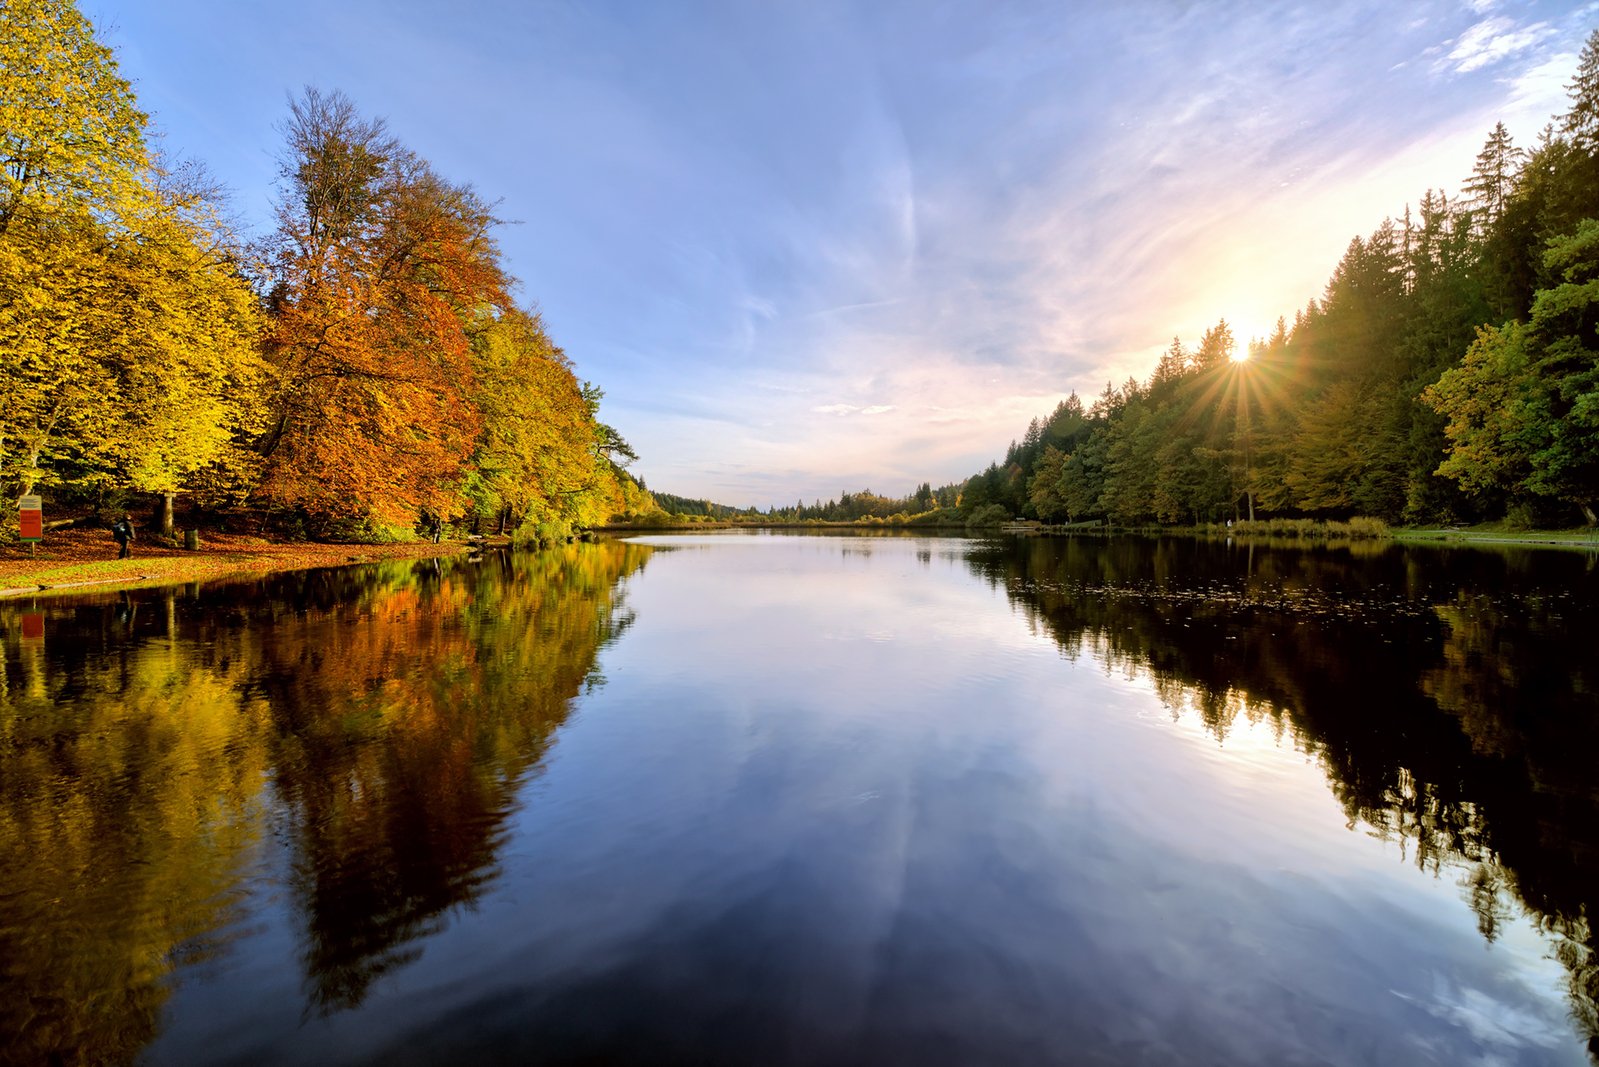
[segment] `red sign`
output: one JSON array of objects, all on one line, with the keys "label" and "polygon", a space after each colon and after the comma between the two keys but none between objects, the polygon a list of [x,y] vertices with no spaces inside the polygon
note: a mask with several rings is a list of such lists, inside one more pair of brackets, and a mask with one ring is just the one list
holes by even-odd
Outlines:
[{"label": "red sign", "polygon": [[43,540],[42,498],[35,495],[25,495],[18,500],[19,514],[19,531],[21,540],[31,542]]}]

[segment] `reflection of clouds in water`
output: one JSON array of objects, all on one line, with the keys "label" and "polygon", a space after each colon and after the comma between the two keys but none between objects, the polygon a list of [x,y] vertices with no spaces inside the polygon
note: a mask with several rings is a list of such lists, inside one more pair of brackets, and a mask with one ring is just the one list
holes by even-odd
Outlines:
[{"label": "reflection of clouds in water", "polygon": [[857,641],[884,642],[890,642],[896,639],[895,633],[885,630],[834,630],[821,635],[823,640],[852,642]]},{"label": "reflection of clouds in water", "polygon": [[[1510,1003],[1482,989],[1459,985],[1446,975],[1435,973],[1433,995],[1429,1001],[1397,990],[1389,990],[1393,995],[1413,1004],[1439,1020],[1464,1029],[1478,1042],[1495,1050],[1509,1051],[1528,1048],[1553,1049],[1566,1043],[1563,1020],[1535,1013],[1529,1006],[1534,1002],[1530,992],[1518,989],[1524,999],[1518,1004]],[[1484,1064],[1497,1064],[1509,1062],[1485,1050],[1483,1057],[1475,1062]]]}]

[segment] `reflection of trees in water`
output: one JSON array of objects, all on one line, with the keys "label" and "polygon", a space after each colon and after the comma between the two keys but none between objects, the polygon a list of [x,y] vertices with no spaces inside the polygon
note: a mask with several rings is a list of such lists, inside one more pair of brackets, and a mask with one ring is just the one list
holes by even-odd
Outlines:
[{"label": "reflection of trees in water", "polygon": [[[272,761],[276,790],[291,812],[298,845],[293,884],[307,918],[306,968],[309,1000],[318,1011],[358,1005],[374,979],[418,955],[417,938],[437,929],[449,908],[474,901],[495,872],[495,856],[515,797],[595,666],[596,652],[631,622],[611,588],[642,561],[647,548],[608,542],[539,554],[485,582],[467,568],[403,580],[376,596],[306,590],[307,597],[332,607],[277,622],[261,649],[260,685],[274,710],[278,742]],[[345,572],[326,572],[308,581],[348,581]]]},{"label": "reflection of trees in water", "polygon": [[[224,944],[239,916],[241,874],[258,846],[261,780],[266,767],[267,711],[214,671],[192,669],[175,624],[174,593],[147,596],[139,614],[122,598],[91,607],[50,609],[45,638],[19,638],[16,614],[0,620],[0,865],[5,885],[0,912],[0,1063],[97,1063],[129,1060],[155,1035],[168,990],[164,981],[176,962],[201,962]],[[141,622],[144,640],[128,641],[128,626]]]},{"label": "reflection of trees in water", "polygon": [[472,902],[495,873],[495,854],[519,787],[537,767],[580,687],[593,680],[598,650],[631,622],[617,587],[649,554],[641,545],[604,543],[481,562],[408,563],[280,576],[259,583],[146,592],[84,604],[48,607],[45,639],[23,639],[16,614],[0,614],[0,865],[7,883],[0,905],[0,1063],[128,1062],[155,1036],[175,967],[205,961],[238,931],[246,878],[269,835],[288,842],[292,888],[304,916],[306,985],[313,1011],[359,1004],[374,979],[419,954],[417,939],[440,926],[451,907]]},{"label": "reflection of trees in water", "polygon": [[1584,620],[1599,606],[1590,569],[1575,554],[1408,551],[1395,549],[1357,563],[1338,551],[1276,551],[1199,542],[1071,539],[990,544],[974,550],[969,562],[1073,657],[1088,654],[1113,669],[1148,674],[1167,707],[1192,710],[1222,740],[1239,714],[1286,723],[1299,747],[1318,757],[1348,817],[1401,844],[1420,867],[1437,873],[1446,862],[1463,864],[1462,894],[1490,940],[1518,902],[1544,931],[1568,973],[1573,1014],[1599,1060],[1599,954],[1590,920],[1599,901],[1599,786],[1590,772],[1599,746],[1599,668]]}]

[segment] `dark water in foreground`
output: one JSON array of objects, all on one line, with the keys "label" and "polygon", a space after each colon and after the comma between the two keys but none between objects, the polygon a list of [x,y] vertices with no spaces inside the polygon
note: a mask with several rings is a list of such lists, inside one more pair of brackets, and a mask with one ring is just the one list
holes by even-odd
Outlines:
[{"label": "dark water in foreground", "polygon": [[1272,550],[1190,542],[734,536],[648,538],[523,555],[306,573],[262,581],[0,607],[0,1062],[735,1064],[1586,1064],[1599,1023],[1599,942],[1589,924],[1599,903],[1599,567],[1581,552]]}]

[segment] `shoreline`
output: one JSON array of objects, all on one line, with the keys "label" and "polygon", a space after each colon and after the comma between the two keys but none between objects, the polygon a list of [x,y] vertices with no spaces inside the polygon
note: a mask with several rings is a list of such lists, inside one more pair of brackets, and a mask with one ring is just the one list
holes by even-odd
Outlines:
[{"label": "shoreline", "polygon": [[[480,548],[510,546],[508,537],[381,544],[286,542],[234,535],[211,535],[200,549],[192,551],[157,542],[143,542],[129,559],[104,558],[114,552],[102,536],[53,537],[52,547],[37,557],[26,556],[17,546],[9,546],[0,557],[0,601],[121,590],[326,567],[350,566],[381,561],[440,558]],[[1434,528],[1393,530],[1367,543],[1428,545],[1442,547],[1500,547],[1559,548],[1599,551],[1599,533],[1583,531],[1524,531]],[[752,529],[799,532],[849,529],[931,534],[1058,536],[1089,532],[1048,527],[971,529],[947,526],[874,523],[741,523],[724,521],[662,526],[608,526],[596,531],[618,536]],[[1309,547],[1326,541],[1308,538],[1290,539]],[[1187,530],[1182,535],[1204,538],[1204,533]],[[1250,535],[1239,540],[1268,540],[1266,536]],[[1102,537],[1118,531],[1093,531]]]},{"label": "shoreline", "polygon": [[1208,530],[1202,527],[1117,527],[1096,523],[1048,524],[1019,519],[1002,525],[973,527],[957,524],[900,523],[861,521],[809,521],[794,523],[759,521],[716,520],[712,521],[660,524],[613,524],[595,528],[599,532],[616,536],[737,530],[759,530],[777,532],[823,532],[833,530],[855,530],[923,534],[956,534],[973,537],[1007,534],[1023,536],[1179,536],[1199,538],[1228,537],[1236,540],[1307,545],[1359,542],[1373,544],[1397,543],[1460,546],[1480,545],[1599,549],[1599,529],[1539,530],[1518,531],[1477,527],[1391,527],[1380,535],[1355,538],[1317,533],[1304,537],[1245,530]]},{"label": "shoreline", "polygon": [[116,551],[104,549],[104,534],[91,539],[95,555],[85,557],[86,538],[67,539],[32,558],[11,545],[0,558],[0,602],[31,597],[93,593],[327,567],[347,566],[389,560],[424,559],[455,555],[477,547],[505,547],[509,539],[425,541],[384,544],[273,542],[261,538],[215,535],[196,551],[139,541],[129,559],[102,558]]}]

